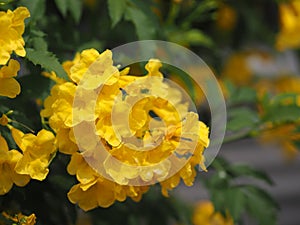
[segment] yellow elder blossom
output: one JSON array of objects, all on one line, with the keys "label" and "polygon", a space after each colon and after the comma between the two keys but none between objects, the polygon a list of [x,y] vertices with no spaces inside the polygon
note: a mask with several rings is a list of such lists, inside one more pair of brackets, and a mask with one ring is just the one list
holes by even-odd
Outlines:
[{"label": "yellow elder blossom", "polygon": [[247,56],[250,54],[246,52],[240,52],[232,55],[228,58],[225,64],[221,75],[223,79],[228,79],[237,85],[248,85],[250,84],[253,78],[253,73],[247,63]]},{"label": "yellow elder blossom", "polygon": [[284,149],[284,156],[288,159],[293,159],[299,154],[299,150],[295,144],[293,143],[295,142],[299,142],[300,140],[300,135],[299,131],[296,130],[296,128],[295,124],[283,124],[285,125],[273,126],[271,124],[270,128],[264,131],[260,134],[260,140],[264,143],[273,143]]},{"label": "yellow elder blossom", "polygon": [[69,192],[68,197],[71,202],[75,204],[77,203],[82,209],[86,211],[95,208],[99,206],[104,207],[108,207],[113,204],[115,200],[120,201],[124,201],[127,197],[131,197],[135,201],[139,201],[141,198],[143,193],[147,192],[148,187],[137,187],[120,185],[107,179],[106,179],[93,170],[87,163],[86,161],[80,153],[74,153],[68,166],[68,172],[72,175],[76,175],[77,179],[80,183],[73,186]]},{"label": "yellow elder blossom", "polygon": [[11,98],[15,98],[17,96],[16,95],[20,94],[21,89],[19,84],[14,77],[17,76],[17,73],[20,69],[20,65],[18,62],[18,61],[11,59],[8,64],[7,66],[4,66],[0,68],[0,96],[6,96]]},{"label": "yellow elder blossom", "polygon": [[12,135],[16,143],[22,151],[23,155],[17,162],[15,167],[15,171],[20,174],[29,175],[33,179],[39,180],[41,181],[45,179],[49,171],[48,167],[53,155],[56,151],[55,138],[52,132],[43,129],[36,135],[30,133],[24,134],[23,132],[12,127],[11,129]]},{"label": "yellow elder blossom", "polygon": [[18,174],[15,170],[15,167],[18,162],[22,157],[22,154],[16,150],[9,150],[6,140],[0,135],[0,195],[3,195],[7,193],[12,187],[14,183],[18,186],[24,186],[29,182],[30,178],[30,177],[26,175],[22,175]]},{"label": "yellow elder blossom", "polygon": [[[56,132],[57,145],[60,151],[73,156],[68,168],[70,174],[75,174],[79,183],[72,187],[68,195],[71,202],[76,203],[85,210],[89,210],[98,206],[107,207],[116,201],[124,201],[128,196],[137,201],[141,199],[142,194],[147,191],[152,181],[160,181],[162,188],[162,193],[167,196],[167,191],[176,187],[181,179],[188,185],[192,185],[196,174],[195,166],[199,165],[205,170],[203,152],[208,145],[208,129],[204,123],[198,121],[198,115],[188,111],[188,105],[181,103],[181,93],[163,82],[163,76],[159,69],[162,65],[158,60],[150,60],[145,67],[148,73],[144,76],[136,76],[128,75],[129,69],[127,68],[120,72],[113,66],[112,53],[108,49],[100,55],[95,49],[88,49],[77,55],[73,61],[65,62],[63,66],[72,82],[62,82],[56,79],[54,74],[47,76],[58,82],[51,90],[51,94],[45,101],[41,116],[48,118],[50,127]],[[100,160],[100,166],[110,178],[105,177],[89,165],[86,160],[90,162]],[[105,146],[108,156],[99,159],[97,139]],[[192,155],[188,162],[177,172],[176,167],[183,159],[188,153]],[[129,185],[131,180],[137,180],[142,186]],[[171,160],[167,159],[173,154],[175,149],[178,155]],[[114,159],[121,161],[123,165],[115,165]],[[77,141],[79,142],[82,153],[78,153]],[[80,130],[80,135],[75,135],[75,130]],[[171,177],[172,171],[176,171],[175,175]],[[189,152],[195,148],[194,154]],[[128,123],[124,122],[127,116]],[[101,91],[98,93],[100,83]],[[135,167],[129,169],[128,165]]]},{"label": "yellow elder blossom", "polygon": [[296,48],[300,47],[300,35],[299,31],[300,27],[300,1],[298,0],[290,0],[292,1],[283,2],[279,4],[280,24],[280,31],[278,35],[277,34],[276,47],[279,50],[283,50],[291,48]]},{"label": "yellow elder blossom", "polygon": [[194,225],[234,225],[233,219],[229,215],[225,217],[220,213],[215,211],[214,207],[212,203],[213,202],[206,201],[202,201],[204,202],[199,202],[196,206],[194,211],[192,220],[193,224]]},{"label": "yellow elder blossom", "polygon": [[24,7],[19,7],[13,11],[9,10],[6,12],[0,11],[0,47],[1,45],[0,52],[0,65],[5,65],[8,61],[13,50],[17,55],[24,57],[26,54],[24,47],[25,43],[22,37],[25,27],[24,20],[30,16],[28,9]]}]

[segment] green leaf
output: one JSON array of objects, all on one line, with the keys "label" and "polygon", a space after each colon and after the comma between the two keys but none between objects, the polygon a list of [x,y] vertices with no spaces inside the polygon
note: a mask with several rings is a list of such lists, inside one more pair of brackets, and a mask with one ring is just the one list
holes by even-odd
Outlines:
[{"label": "green leaf", "polygon": [[167,34],[170,41],[183,45],[198,45],[207,47],[211,47],[213,46],[213,42],[210,38],[210,37],[205,34],[201,31],[196,29],[192,29],[192,30],[185,31],[183,30],[179,30],[173,31]]},{"label": "green leaf", "polygon": [[227,189],[224,193],[226,201],[227,206],[228,205],[227,209],[234,220],[235,221],[236,221],[240,220],[245,207],[246,201],[245,196],[241,188],[235,187],[236,188],[231,188]]},{"label": "green leaf", "polygon": [[70,12],[72,16],[76,23],[79,23],[81,17],[82,11],[82,4],[81,0],[55,0],[56,5],[60,12],[65,18],[67,16],[67,12]]},{"label": "green leaf", "polygon": [[61,14],[65,17],[67,12],[68,6],[68,0],[55,0],[55,3]]},{"label": "green leaf", "polygon": [[31,41],[34,49],[38,49],[40,51],[47,51],[48,47],[48,45],[46,41],[45,42],[44,38],[38,37],[34,37],[36,38],[32,38]]},{"label": "green leaf", "polygon": [[155,37],[155,34],[156,30],[154,25],[151,19],[146,16],[146,14],[137,8],[131,6],[126,8],[126,12],[125,16],[126,20],[130,21],[134,24],[138,38],[142,40],[145,39],[151,39]]},{"label": "green leaf", "polygon": [[112,27],[114,27],[121,19],[124,14],[124,13],[126,9],[126,0],[108,0],[108,7],[109,13],[112,23]]},{"label": "green leaf", "polygon": [[272,106],[268,108],[268,110],[263,117],[263,120],[267,122],[272,122],[276,124],[280,124],[290,122],[295,122],[299,121],[300,117],[300,107],[296,106],[286,106],[280,105],[282,106]]},{"label": "green leaf", "polygon": [[224,84],[226,89],[229,93],[229,96],[228,103],[230,105],[244,104],[249,103],[256,103],[257,101],[257,95],[256,90],[253,89],[249,87],[244,87],[240,88],[235,86],[231,81],[225,80]]},{"label": "green leaf", "polygon": [[284,93],[275,96],[271,99],[270,100],[272,106],[291,105],[297,105],[297,101],[299,96],[299,94],[295,93]]},{"label": "green leaf", "polygon": [[26,58],[30,61],[35,65],[39,65],[44,69],[51,71],[54,71],[57,75],[58,76],[65,79],[68,79],[67,75],[62,66],[54,54],[50,52],[38,50],[35,50],[31,48],[26,48]]},{"label": "green leaf", "polygon": [[243,188],[246,196],[247,205],[246,207],[249,214],[259,222],[259,225],[272,225],[276,224],[277,216],[278,205],[277,204],[269,194],[263,190],[257,187],[253,186],[247,186]]},{"label": "green leaf", "polygon": [[229,119],[227,125],[227,129],[231,131],[236,131],[240,130],[244,128],[246,129],[250,129],[256,126],[256,125],[259,120],[259,118],[256,112],[248,108],[242,107],[238,107],[240,108],[229,109],[228,111],[228,115]]},{"label": "green leaf", "polygon": [[262,172],[245,165],[233,165],[219,157],[212,163],[213,168],[216,169],[214,174],[208,178],[205,182],[207,189],[210,193],[211,199],[215,207],[215,210],[221,212],[225,217],[228,212],[233,217],[235,224],[239,224],[242,220],[242,216],[245,212],[248,214],[262,225],[274,225],[275,223],[278,209],[278,205],[267,192],[254,185],[238,185],[235,179],[246,176],[250,176],[265,181],[270,185],[272,182],[265,173]]},{"label": "green leaf", "polygon": [[79,23],[82,15],[82,1],[80,0],[66,0],[68,3],[68,8],[72,16],[77,24]]},{"label": "green leaf", "polygon": [[276,124],[278,124],[296,122],[300,120],[300,108],[297,103],[297,98],[298,100],[299,95],[294,93],[286,93],[284,94],[280,94],[271,98],[265,95],[265,99],[262,103],[263,108],[264,110],[264,114],[262,117],[263,121],[268,122],[272,122]]},{"label": "green leaf", "polygon": [[234,177],[232,178],[247,176],[259,179],[260,180],[264,181],[272,186],[273,182],[269,176],[264,172],[263,171],[252,168],[250,166],[246,165],[238,164],[233,164],[235,165],[230,165],[227,169],[229,173]]}]

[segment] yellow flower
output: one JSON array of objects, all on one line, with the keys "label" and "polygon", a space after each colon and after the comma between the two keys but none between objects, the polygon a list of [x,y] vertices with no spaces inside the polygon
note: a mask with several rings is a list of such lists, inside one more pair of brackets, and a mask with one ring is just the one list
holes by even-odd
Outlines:
[{"label": "yellow flower", "polygon": [[29,182],[30,178],[30,177],[26,175],[22,175],[18,174],[15,170],[15,167],[18,162],[22,157],[22,154],[16,150],[9,150],[6,140],[0,135],[0,195],[3,195],[10,191],[14,183],[18,186],[24,186]]},{"label": "yellow flower", "polygon": [[275,93],[295,93],[300,94],[300,78],[297,76],[282,76],[275,79],[274,84]]},{"label": "yellow flower", "polygon": [[7,66],[2,66],[4,67],[0,68],[0,96],[6,96],[11,98],[15,98],[17,96],[16,95],[20,94],[21,89],[19,84],[14,77],[17,76],[17,73],[20,69],[20,65],[18,62],[18,61],[11,59],[8,64]]},{"label": "yellow flower", "polygon": [[230,6],[226,4],[222,3],[219,7],[217,12],[217,16],[216,23],[217,27],[223,30],[228,31],[232,30],[234,27],[236,23],[237,17],[236,11]]},{"label": "yellow flower", "polygon": [[16,223],[20,225],[34,225],[36,222],[36,218],[35,214],[32,214],[28,216],[26,216],[21,213],[15,214],[17,215],[12,216],[5,212],[2,212],[3,217],[5,217],[5,218],[14,222],[14,224]]},{"label": "yellow flower", "polygon": [[228,215],[225,217],[220,213],[215,211],[214,207],[212,203],[208,201],[204,201],[199,203],[195,207],[192,220],[194,225],[234,225],[233,219],[232,219],[230,215]]},{"label": "yellow flower", "polygon": [[55,142],[55,138],[52,132],[42,129],[36,136],[30,133],[26,134],[12,127],[11,129],[12,135],[16,143],[22,151],[23,155],[16,164],[15,171],[20,174],[24,174],[28,175],[33,179],[39,180],[41,181],[45,179],[49,171],[48,167],[51,159],[56,150]]},{"label": "yellow flower", "polygon": [[9,10],[6,12],[0,12],[0,47],[1,45],[0,52],[0,65],[5,65],[10,58],[10,54],[14,51],[18,55],[24,57],[26,54],[24,47],[24,41],[22,37],[25,27],[24,20],[30,16],[28,9],[24,7],[19,7],[13,11]]},{"label": "yellow flower", "polygon": [[297,0],[292,0],[287,2],[283,2],[279,4],[280,26],[280,31],[278,35],[277,34],[276,44],[276,48],[279,50],[283,50],[291,48],[298,48],[300,45],[300,35],[299,31],[300,27],[300,2]]},{"label": "yellow flower", "polygon": [[[77,55],[72,62],[65,62],[63,66],[71,81],[58,82],[52,88],[50,96],[44,102],[45,109],[41,111],[42,116],[49,119],[49,124],[56,133],[56,138],[59,149],[62,153],[72,154],[72,158],[68,168],[69,173],[76,176],[79,183],[72,187],[68,194],[70,201],[78,205],[85,210],[89,210],[99,206],[108,207],[116,201],[124,201],[128,196],[138,202],[151,183],[161,182],[163,194],[167,195],[167,191],[176,187],[181,178],[187,185],[192,185],[196,174],[195,167],[199,165],[205,170],[203,152],[209,143],[207,126],[198,120],[198,115],[188,111],[188,104],[182,102],[182,93],[164,82],[163,75],[159,70],[162,65],[160,61],[152,59],[145,66],[148,73],[144,76],[131,76],[128,67],[120,72],[113,66],[112,52],[107,50],[100,54],[95,49],[88,49]],[[108,154],[103,157],[99,154],[99,143],[103,144]],[[163,182],[168,178],[172,180],[171,175],[174,175],[178,181],[176,185]],[[100,159],[101,163],[91,166],[85,160],[92,163]],[[137,181],[140,186],[132,186],[132,181]],[[81,154],[77,153],[78,149],[77,142],[79,143]],[[177,168],[179,164],[184,164],[183,168]],[[80,135],[76,134],[75,130],[80,131]],[[187,163],[186,156],[191,156]],[[104,170],[104,175],[98,172]],[[54,77],[53,73],[50,77]]]},{"label": "yellow flower", "polygon": [[99,206],[104,207],[108,207],[116,201],[124,201],[127,196],[132,198],[133,200],[138,201],[140,200],[143,193],[147,192],[148,187],[123,186],[111,181],[106,179],[101,176],[90,167],[86,162],[82,155],[78,153],[73,153],[70,164],[68,166],[68,172],[72,175],[76,175],[77,179],[80,183],[72,187],[68,194],[68,198],[72,203],[77,204],[84,210],[86,211],[90,210]]},{"label": "yellow flower", "polygon": [[247,57],[249,54],[245,52],[239,52],[241,53],[236,53],[230,56],[225,64],[225,65],[222,72],[222,77],[231,81],[235,84],[238,85],[250,85],[248,84],[252,82],[253,74],[247,62]]},{"label": "yellow flower", "polygon": [[299,149],[297,147],[294,143],[295,142],[299,142],[300,140],[300,134],[296,129],[296,125],[294,124],[284,124],[286,125],[282,125],[276,126],[270,125],[269,129],[264,130],[260,135],[260,141],[263,143],[271,143],[276,145],[280,147],[284,150],[283,152],[285,157],[290,160],[290,159],[294,159],[299,153]]}]

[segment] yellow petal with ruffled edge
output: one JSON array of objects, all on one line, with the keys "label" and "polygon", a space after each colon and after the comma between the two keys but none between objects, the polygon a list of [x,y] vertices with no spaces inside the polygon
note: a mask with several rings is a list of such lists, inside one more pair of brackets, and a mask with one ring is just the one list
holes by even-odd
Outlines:
[{"label": "yellow petal with ruffled edge", "polygon": [[145,66],[145,68],[148,72],[147,76],[157,76],[162,78],[163,76],[161,72],[158,70],[162,67],[162,63],[159,60],[155,59],[150,59],[148,63]]},{"label": "yellow petal with ruffled edge", "polygon": [[24,47],[25,43],[22,37],[25,27],[24,20],[30,16],[28,9],[24,7],[19,7],[13,11],[9,10],[6,12],[0,12],[0,47],[1,45],[0,52],[0,65],[5,65],[10,58],[10,54],[14,51],[18,55],[24,57],[26,54]]},{"label": "yellow petal with ruffled edge", "polygon": [[8,64],[8,66],[3,66],[0,70],[0,96],[6,96],[10,98],[15,98],[21,92],[21,88],[19,84],[13,77],[16,76],[18,71],[19,71],[20,67],[19,63],[15,60],[10,60]]}]

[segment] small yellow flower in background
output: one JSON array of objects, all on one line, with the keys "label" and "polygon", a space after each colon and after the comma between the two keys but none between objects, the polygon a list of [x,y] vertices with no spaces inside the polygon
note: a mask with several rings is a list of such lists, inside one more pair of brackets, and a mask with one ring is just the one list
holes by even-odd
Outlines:
[{"label": "small yellow flower in background", "polygon": [[8,61],[13,51],[18,55],[24,57],[26,54],[24,47],[25,43],[22,37],[25,27],[24,20],[30,16],[28,9],[24,7],[19,7],[13,11],[9,10],[6,12],[0,12],[0,47],[1,45],[0,52],[0,65],[5,65]]},{"label": "small yellow flower in background", "polygon": [[[182,93],[176,89],[163,82],[163,75],[159,70],[162,65],[160,61],[152,59],[144,66],[148,73],[144,76],[130,76],[128,67],[120,72],[113,66],[112,52],[107,50],[100,54],[95,49],[88,49],[76,55],[73,61],[64,62],[63,66],[71,80],[62,82],[56,79],[58,83],[53,86],[50,96],[46,98],[41,116],[49,119],[49,125],[56,133],[57,146],[61,152],[73,155],[67,170],[71,175],[75,175],[79,183],[73,186],[67,195],[71,202],[78,205],[85,211],[98,207],[108,207],[116,201],[124,201],[128,196],[136,201],[140,200],[143,194],[148,191],[151,181],[160,182],[163,195],[168,196],[168,190],[174,189],[182,179],[186,185],[192,185],[196,175],[196,165],[205,170],[203,151],[209,144],[208,135],[209,131],[205,124],[199,121],[196,113],[188,112],[188,105],[182,102]],[[97,161],[98,146],[96,138],[105,146],[105,150],[109,153],[102,161],[100,166],[111,179],[105,177],[89,165],[86,161]],[[177,171],[178,162],[184,161],[186,156],[192,149],[196,149],[184,167]],[[133,180],[138,180],[143,186],[133,186],[129,184]],[[179,155],[174,156],[175,163],[167,158],[175,152]],[[75,138],[74,129],[79,129],[82,133]],[[81,153],[78,153],[77,140],[80,144]],[[114,159],[118,160],[124,164],[116,165]],[[169,176],[175,169],[176,171],[173,176]],[[48,77],[55,77],[54,73]],[[100,93],[97,91],[101,87]]]},{"label": "small yellow flower in background", "polygon": [[223,79],[228,79],[237,85],[248,85],[251,83],[253,76],[251,69],[247,63],[247,56],[250,55],[246,52],[240,52],[232,55],[228,58],[223,69],[222,74],[221,74]]},{"label": "small yellow flower in background", "polygon": [[24,186],[29,182],[30,178],[30,177],[26,175],[22,175],[18,174],[15,170],[15,167],[18,162],[22,157],[22,154],[16,150],[9,150],[6,140],[0,135],[0,195],[3,195],[10,191],[14,183],[18,186]]},{"label": "small yellow flower in background", "polygon": [[280,26],[280,31],[278,35],[277,34],[276,44],[276,48],[281,51],[287,49],[295,48],[299,48],[300,46],[300,35],[299,31],[300,27],[300,1],[296,0],[290,0],[292,1],[283,2],[279,4]]},{"label": "small yellow flower in background", "polygon": [[17,73],[20,69],[20,65],[18,62],[18,61],[11,59],[8,63],[8,65],[0,68],[0,96],[6,96],[10,98],[14,98],[19,94],[20,94],[21,89],[19,84],[14,77],[17,76]]},{"label": "small yellow flower in background", "polygon": [[286,125],[282,125],[276,126],[270,125],[269,129],[266,130],[261,133],[259,139],[262,143],[270,143],[280,147],[283,149],[283,153],[286,159],[290,160],[295,158],[299,153],[299,149],[297,147],[293,142],[300,142],[300,135],[299,131],[296,130],[296,125],[294,124],[284,124]]},{"label": "small yellow flower in background", "polygon": [[12,216],[5,212],[2,212],[2,216],[8,220],[9,220],[15,223],[13,224],[24,225],[32,225],[36,224],[36,218],[35,214],[32,214],[28,216],[26,216],[21,213],[16,214]]},{"label": "small yellow flower in background", "polygon": [[237,18],[237,14],[235,10],[235,9],[228,5],[223,3],[221,3],[219,7],[217,12],[217,16],[216,23],[217,27],[225,31],[229,31],[233,29],[236,24]]},{"label": "small yellow flower in background", "polygon": [[21,131],[17,129],[12,127],[11,130],[14,140],[19,147],[22,151],[23,155],[18,161],[15,168],[15,171],[20,174],[29,175],[33,179],[39,180],[41,181],[45,179],[49,171],[48,167],[52,158],[53,154],[56,152],[55,137],[52,132],[43,129],[43,130],[39,131],[37,135],[31,134],[32,133],[25,134]]},{"label": "small yellow flower in background", "polygon": [[234,225],[233,219],[232,219],[230,215],[228,215],[225,217],[220,213],[215,211],[214,207],[212,203],[213,202],[206,201],[202,201],[204,202],[199,202],[195,207],[192,220],[193,224],[194,225]]},{"label": "small yellow flower in background", "polygon": [[300,94],[300,77],[298,76],[282,76],[274,80],[274,89],[276,93],[295,93]]}]

